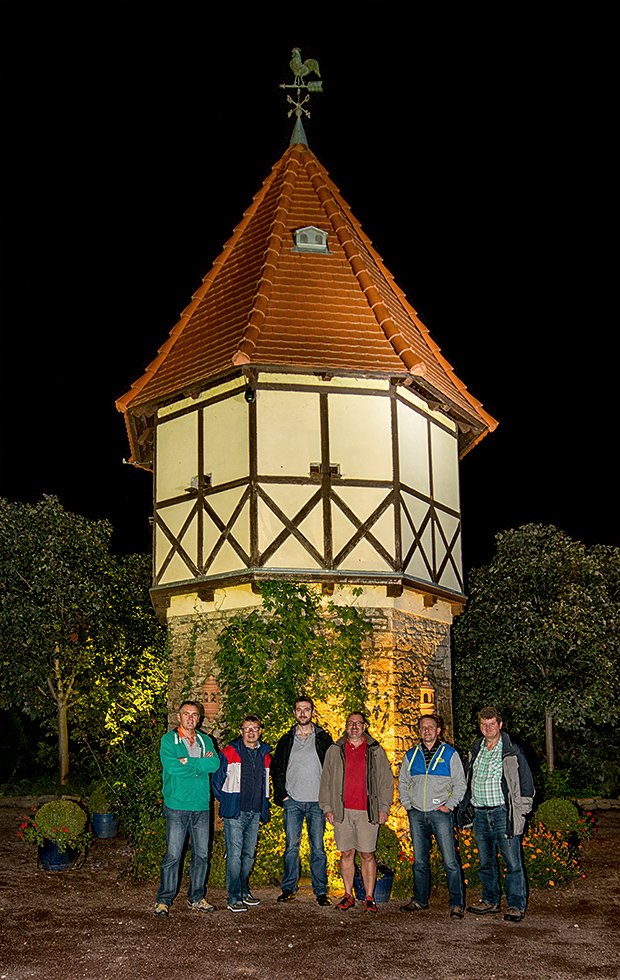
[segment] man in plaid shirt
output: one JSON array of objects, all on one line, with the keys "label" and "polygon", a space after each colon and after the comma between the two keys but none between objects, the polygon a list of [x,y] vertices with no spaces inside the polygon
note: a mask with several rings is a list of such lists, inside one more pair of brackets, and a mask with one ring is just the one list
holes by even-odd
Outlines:
[{"label": "man in plaid shirt", "polygon": [[501,891],[497,855],[498,849],[506,866],[505,887],[508,908],[504,917],[505,921],[519,922],[524,918],[527,902],[527,892],[521,845],[526,813],[531,812],[535,790],[531,771],[522,752],[502,730],[503,724],[500,713],[493,707],[488,707],[479,712],[478,719],[482,737],[475,740],[470,749],[466,772],[468,788],[462,804],[463,809],[471,802],[475,812],[473,827],[479,854],[479,875],[482,885],[482,901],[467,908],[468,912],[480,915],[501,912]]}]

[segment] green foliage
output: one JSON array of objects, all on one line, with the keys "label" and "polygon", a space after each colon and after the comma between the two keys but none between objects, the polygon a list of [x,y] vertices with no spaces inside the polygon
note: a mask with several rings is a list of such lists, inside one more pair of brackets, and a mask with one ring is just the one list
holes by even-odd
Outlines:
[{"label": "green foliage", "polygon": [[491,564],[470,574],[468,607],[454,625],[454,697],[458,744],[464,750],[477,733],[476,712],[486,704],[495,704],[525,738],[530,739],[541,753],[545,741],[545,714],[557,725],[560,746],[564,736],[589,739],[593,726],[617,726],[620,718],[620,550],[599,546],[589,549],[552,526],[528,525],[497,535],[497,552]]},{"label": "green foliage", "polygon": [[571,795],[572,775],[571,771],[566,769],[555,769],[549,773],[546,763],[543,763],[540,768],[540,772],[536,775],[537,799],[542,799],[546,800],[554,797],[567,796]]},{"label": "green foliage", "polygon": [[108,792],[111,796],[115,813],[122,822],[124,830],[135,844],[139,840],[144,828],[152,829],[152,825],[162,814],[162,769],[159,757],[160,740],[166,729],[166,719],[162,711],[161,715],[143,720],[135,732],[111,751],[104,764],[103,775]]},{"label": "green foliage", "polygon": [[167,728],[167,719],[163,705],[159,714],[152,717],[144,717],[124,741],[113,746],[102,767],[102,780],[115,814],[119,819],[134,848],[134,858],[124,871],[125,875],[135,880],[146,880],[157,876],[165,848],[165,820],[163,816],[162,779],[162,769],[159,754],[160,740]]},{"label": "green foliage", "polygon": [[113,808],[110,802],[108,791],[103,783],[98,783],[92,790],[88,798],[88,811],[91,818],[95,814],[107,814],[113,812]]},{"label": "green foliage", "polygon": [[[251,876],[251,884],[279,886],[283,873],[283,859],[285,848],[285,834],[283,824],[283,811],[279,808],[274,808],[269,824],[261,824],[257,844],[255,861]],[[324,836],[324,843],[327,859],[328,886],[331,891],[342,891],[343,885],[339,870],[339,854],[334,843],[332,826],[327,825]],[[215,834],[209,873],[209,884],[214,887],[225,887],[225,856],[224,833]],[[310,877],[310,851],[306,827],[304,825],[300,848],[300,877]]]},{"label": "green foliage", "polygon": [[151,562],[149,555],[135,554],[117,560],[110,556],[107,575],[109,621],[102,641],[94,650],[88,687],[76,701],[73,711],[74,724],[82,731],[96,735],[106,748],[121,743],[138,723],[139,719],[153,713],[166,696],[168,679],[168,635],[155,616],[150,598]]},{"label": "green foliage", "polygon": [[318,591],[305,585],[265,582],[260,587],[263,603],[262,610],[233,617],[219,636],[216,658],[221,686],[225,694],[222,716],[223,738],[231,738],[238,734],[243,716],[248,711],[256,712],[275,741],[290,727],[292,703],[300,692],[308,693],[318,702],[328,702],[343,715],[365,703],[365,693],[362,685],[361,644],[372,628],[362,611],[353,606],[338,606],[332,601],[325,602]]},{"label": "green foliage", "polygon": [[32,844],[41,845],[46,841],[51,841],[57,845],[59,852],[64,852],[68,846],[75,849],[82,853],[86,851],[91,839],[90,832],[86,830],[87,816],[84,810],[76,802],[69,800],[58,800],[45,803],[37,811],[31,823],[22,823],[19,835],[25,842]]},{"label": "green foliage", "polygon": [[107,521],[94,521],[64,510],[57,498],[46,496],[37,505],[0,501],[0,707],[18,709],[54,728],[57,733],[61,784],[68,778],[69,754],[68,715],[81,732],[88,732],[91,741],[119,741],[140,713],[149,710],[166,687],[166,634],[156,621],[149,601],[150,567],[147,556],[134,556],[118,561],[108,551],[112,529]]},{"label": "green foliage", "polygon": [[575,833],[581,841],[592,835],[593,827],[591,819],[586,822],[580,815],[576,806],[567,799],[559,798],[545,800],[537,809],[534,818],[534,823],[553,833],[560,832],[566,836]]},{"label": "green foliage", "polygon": [[[396,871],[402,859],[402,844],[396,832],[386,824],[384,824],[379,827],[375,857],[378,868],[392,872]],[[359,864],[359,859],[357,856],[356,860]]]},{"label": "green foliage", "polygon": [[137,835],[132,838],[135,846],[133,859],[124,869],[123,876],[137,882],[142,881],[156,880],[159,876],[161,863],[166,847],[166,821],[162,814],[161,816],[144,820],[140,826]]}]

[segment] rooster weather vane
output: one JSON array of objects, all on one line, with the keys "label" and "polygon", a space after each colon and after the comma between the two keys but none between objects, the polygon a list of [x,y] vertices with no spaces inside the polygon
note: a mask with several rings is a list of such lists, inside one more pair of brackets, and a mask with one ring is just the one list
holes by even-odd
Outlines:
[{"label": "rooster weather vane", "polygon": [[303,88],[309,93],[322,92],[322,81],[305,81],[307,76],[314,72],[320,78],[319,64],[316,60],[310,58],[302,62],[300,48],[295,48],[291,51],[293,56],[289,64],[294,76],[294,82],[290,84],[281,84],[280,87],[284,89],[296,89],[297,95],[296,101],[289,93],[286,100],[294,106],[287,114],[288,119],[294,112],[298,119],[304,114],[310,119],[310,111],[304,107],[310,97],[308,93],[302,101],[301,92]]}]

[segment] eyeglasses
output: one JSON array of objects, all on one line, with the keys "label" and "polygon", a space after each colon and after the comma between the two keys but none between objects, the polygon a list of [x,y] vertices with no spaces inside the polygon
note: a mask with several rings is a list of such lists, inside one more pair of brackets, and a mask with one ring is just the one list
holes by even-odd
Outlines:
[{"label": "eyeglasses", "polygon": [[364,723],[350,722],[349,722],[347,726],[347,727],[351,728],[355,728],[364,727]]},{"label": "eyeglasses", "polygon": [[257,732],[261,731],[259,727],[245,727],[240,730],[243,732]]}]

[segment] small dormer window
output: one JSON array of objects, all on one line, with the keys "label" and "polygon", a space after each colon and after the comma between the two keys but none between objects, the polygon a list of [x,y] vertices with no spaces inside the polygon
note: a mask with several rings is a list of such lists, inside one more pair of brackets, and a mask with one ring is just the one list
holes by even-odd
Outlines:
[{"label": "small dormer window", "polygon": [[327,243],[327,232],[315,226],[308,226],[298,229],[294,233],[294,246],[293,250],[298,251],[318,253],[330,254]]}]

